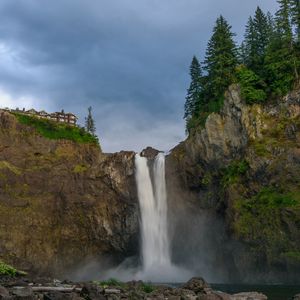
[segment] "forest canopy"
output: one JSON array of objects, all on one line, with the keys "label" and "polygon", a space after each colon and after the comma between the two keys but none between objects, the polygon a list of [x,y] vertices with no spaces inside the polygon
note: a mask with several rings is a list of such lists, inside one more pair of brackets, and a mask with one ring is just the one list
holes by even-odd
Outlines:
[{"label": "forest canopy", "polygon": [[222,107],[226,89],[233,83],[238,83],[241,88],[241,93],[247,104],[263,103],[274,96],[282,96],[291,90],[295,84],[299,84],[300,60],[300,0],[278,0],[279,9],[274,16],[269,12],[264,12],[258,6],[253,16],[249,17],[245,30],[244,39],[240,45],[236,44],[231,26],[223,16],[218,17],[214,26],[212,35],[207,46],[204,59],[200,62],[196,56],[193,57],[190,67],[190,74],[191,80],[186,97],[184,117],[186,121],[186,133],[191,133],[195,128],[204,126],[207,117],[210,113],[219,111]]}]

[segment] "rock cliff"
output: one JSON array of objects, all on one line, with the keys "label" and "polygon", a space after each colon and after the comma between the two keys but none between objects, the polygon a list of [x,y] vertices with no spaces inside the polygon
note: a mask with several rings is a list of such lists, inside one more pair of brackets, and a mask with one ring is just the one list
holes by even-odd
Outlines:
[{"label": "rock cliff", "polygon": [[218,220],[222,220],[225,233],[217,226],[209,231],[209,235],[222,235],[223,245],[219,243],[216,257],[222,257],[232,265],[236,280],[249,281],[251,277],[256,280],[292,282],[299,282],[300,258],[300,91],[296,90],[285,97],[271,101],[266,105],[247,106],[241,97],[238,85],[232,85],[226,94],[223,108],[220,113],[213,113],[206,119],[205,128],[200,128],[179,145],[173,149],[168,158],[169,186],[170,190],[175,188],[176,192],[171,199],[175,198],[179,190],[189,192],[188,196],[182,197],[181,204],[187,206],[182,201],[188,202],[193,211],[208,211]]},{"label": "rock cliff", "polygon": [[12,114],[0,110],[0,259],[15,265],[21,269],[51,273],[57,275],[62,273],[88,259],[96,260],[103,255],[118,260],[129,255],[136,254],[138,241],[138,207],[134,177],[133,152],[123,152],[112,154],[105,154],[95,145],[77,143],[65,140],[55,140],[47,139],[38,134],[34,128],[20,124]]}]

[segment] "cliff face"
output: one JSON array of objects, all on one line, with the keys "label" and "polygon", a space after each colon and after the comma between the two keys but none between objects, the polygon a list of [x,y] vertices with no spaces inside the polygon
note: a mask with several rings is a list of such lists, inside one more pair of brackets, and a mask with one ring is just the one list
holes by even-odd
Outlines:
[{"label": "cliff face", "polygon": [[[168,173],[174,177],[169,184],[171,189],[175,180],[182,191],[189,191],[190,195],[182,200],[190,203],[194,210],[207,211],[215,215],[215,219],[223,220],[226,231],[226,237],[222,239],[229,244],[238,243],[233,247],[224,245],[217,252],[219,256],[224,256],[233,264],[237,279],[246,281],[255,274],[256,280],[262,279],[274,281],[299,282],[300,258],[300,92],[296,91],[267,105],[259,105],[247,106],[241,97],[238,86],[231,86],[226,95],[223,110],[218,114],[213,113],[209,116],[203,129],[199,129],[185,141],[176,147],[168,158]],[[216,229],[214,235],[223,235],[222,231]]]},{"label": "cliff face", "polygon": [[41,137],[33,128],[20,124],[13,115],[0,111],[0,259],[15,265],[21,269],[28,270],[32,269],[49,273],[59,274],[89,258],[95,260],[103,255],[108,255],[117,260],[129,255],[135,254],[137,250],[138,224],[138,207],[134,177],[134,152],[122,152],[114,154],[103,154],[97,146],[60,140],[52,140]]}]

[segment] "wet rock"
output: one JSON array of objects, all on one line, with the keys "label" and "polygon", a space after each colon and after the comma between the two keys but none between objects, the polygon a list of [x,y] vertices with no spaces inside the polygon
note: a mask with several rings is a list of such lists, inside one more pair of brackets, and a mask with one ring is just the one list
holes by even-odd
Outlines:
[{"label": "wet rock", "polygon": [[255,292],[245,292],[241,293],[235,294],[231,296],[231,300],[267,300],[268,298],[264,294]]},{"label": "wet rock", "polygon": [[82,288],[81,293],[80,291],[80,296],[84,298],[85,299],[91,300],[102,299],[106,299],[102,292],[104,292],[102,288],[97,285],[88,283],[85,283]]},{"label": "wet rock", "polygon": [[106,294],[120,294],[121,292],[121,290],[117,289],[109,288],[111,289],[105,289],[104,292]]},{"label": "wet rock", "polygon": [[200,295],[197,300],[232,300],[232,299],[231,295],[221,292],[212,291],[212,292],[206,295]]},{"label": "wet rock", "polygon": [[[42,136],[32,127],[19,123],[14,115],[6,112],[0,112],[0,217],[1,221],[0,242],[1,259],[7,263],[21,270],[29,272],[60,277],[69,268],[75,269],[79,262],[83,262],[92,257],[96,260],[104,253],[111,253],[111,261],[137,254],[139,220],[139,212],[134,173],[134,152],[124,151],[112,154],[104,154],[97,145],[78,143],[67,140],[58,140],[48,139]],[[64,228],[58,236],[54,235],[52,228],[54,223],[57,228]],[[33,230],[37,232],[28,238],[28,233]],[[43,240],[44,235],[49,238]]]},{"label": "wet rock", "polygon": [[191,279],[188,282],[182,286],[182,289],[190,290],[196,293],[196,294],[201,293],[203,293],[205,289],[210,287],[209,285],[203,278],[199,277],[195,277]]},{"label": "wet rock", "polygon": [[67,294],[65,293],[56,292],[53,292],[45,294],[44,293],[43,300],[84,300],[84,298],[80,297],[78,294],[74,293]]},{"label": "wet rock", "polygon": [[11,296],[10,298],[9,293],[7,289],[2,286],[0,286],[0,299],[3,300],[7,300],[11,299]]},{"label": "wet rock", "polygon": [[294,300],[300,300],[300,294],[298,294],[296,295],[291,299]]},{"label": "wet rock", "polygon": [[28,287],[16,287],[12,288],[11,293],[13,296],[14,294],[14,299],[19,300],[30,300],[34,299],[34,295],[32,290],[31,287],[27,286]]},{"label": "wet rock", "polygon": [[140,155],[144,157],[147,157],[149,159],[154,159],[160,151],[151,147],[148,147],[143,150],[142,151]]}]

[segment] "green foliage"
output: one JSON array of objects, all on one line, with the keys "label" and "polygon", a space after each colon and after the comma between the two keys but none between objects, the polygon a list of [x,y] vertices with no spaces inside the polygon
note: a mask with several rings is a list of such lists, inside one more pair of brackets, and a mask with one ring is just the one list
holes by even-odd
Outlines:
[{"label": "green foliage", "polygon": [[253,72],[253,71],[242,65],[237,68],[237,76],[239,84],[240,84],[242,97],[244,98],[247,104],[260,103],[264,102],[266,100],[267,96],[266,92],[264,91],[265,87],[265,85],[261,78]]},{"label": "green foliage", "polygon": [[154,291],[155,289],[156,288],[152,285],[147,283],[142,283],[141,288],[141,290],[145,293],[150,293]]},{"label": "green foliage", "polygon": [[298,251],[290,251],[282,253],[282,257],[287,258],[285,259],[292,260],[294,262],[300,263],[300,252]]},{"label": "green foliage", "polygon": [[[277,95],[283,95],[289,92],[292,88],[293,84],[295,81],[295,57],[292,49],[285,43],[278,37],[272,41],[268,47],[265,59],[265,63],[266,81],[269,87],[270,91]],[[299,64],[299,62],[296,63]]]},{"label": "green foliage", "polygon": [[222,178],[221,183],[224,188],[232,184],[237,182],[241,177],[241,176],[245,175],[249,168],[249,164],[246,160],[243,160],[239,161],[233,161],[227,168],[223,170],[223,174]]},{"label": "green foliage", "polygon": [[184,119],[185,118],[187,122],[195,115],[196,111],[196,107],[200,102],[201,93],[202,89],[202,74],[200,65],[196,57],[194,56],[191,64],[190,69],[191,82],[188,90],[187,93],[185,105]]},{"label": "green foliage", "polygon": [[15,115],[20,123],[30,126],[34,127],[42,136],[51,139],[65,139],[80,143],[89,143],[98,145],[98,138],[89,133],[84,130],[84,128],[80,128],[76,126],[72,126],[65,124],[57,123],[50,120],[41,119],[34,117],[26,115],[16,113]]},{"label": "green foliage", "polygon": [[91,105],[88,109],[88,115],[85,120],[85,125],[86,131],[92,135],[93,137],[97,136],[95,135],[96,131],[95,122],[92,116],[92,109]]},{"label": "green foliage", "polygon": [[268,18],[258,6],[254,16],[255,17],[249,17],[248,23],[246,27],[245,38],[243,45],[243,50],[242,59],[244,64],[253,71],[257,74],[262,75],[264,58],[267,46],[271,38],[272,26]]},{"label": "green foliage", "polygon": [[[282,96],[288,93],[295,85],[299,84],[300,62],[300,5],[299,0],[278,0],[279,8],[274,18],[270,13],[265,14],[258,6],[253,17],[249,17],[246,29],[245,38],[238,50],[233,39],[234,35],[231,31],[231,27],[222,16],[218,18],[214,27],[212,36],[208,42],[205,59],[203,63],[203,76],[198,60],[194,57],[191,67],[191,73],[192,81],[189,89],[185,107],[186,131],[190,134],[194,132],[196,128],[204,126],[209,113],[220,111],[226,89],[234,82],[240,84],[242,95],[248,104],[263,103],[275,96]],[[243,64],[237,68],[238,63]]]},{"label": "green foliage", "polygon": [[[299,190],[292,193],[278,188],[270,187],[263,187],[257,194],[250,198],[245,199],[241,199],[234,204],[236,219],[234,225],[234,230],[238,236],[251,243],[257,255],[265,255],[265,256],[270,264],[280,260],[281,254],[289,251],[293,246],[293,241],[290,240],[288,233],[282,229],[286,227],[283,223],[282,216],[287,209],[289,209],[288,219],[297,218],[297,214],[290,213],[293,211],[299,210],[300,200],[300,195]],[[299,218],[292,221],[296,223],[300,221]]]},{"label": "green foliage", "polygon": [[121,288],[125,286],[125,284],[117,279],[113,278],[111,278],[105,281],[95,282],[97,284],[103,288],[113,287],[117,287]]},{"label": "green foliage", "polygon": [[73,172],[79,174],[79,173],[83,173],[84,172],[88,169],[86,165],[78,164],[80,165],[76,165],[73,170]]},{"label": "green foliage", "polygon": [[237,49],[233,37],[234,35],[231,31],[231,27],[224,18],[222,15],[217,20],[213,30],[213,34],[208,43],[204,65],[204,69],[206,70],[207,74],[206,78],[205,95],[210,101],[217,101],[223,97],[225,91],[231,83],[233,83],[235,75],[235,68],[237,64]]},{"label": "green foliage", "polygon": [[291,0],[291,14],[292,24],[294,25],[296,32],[296,39],[298,42],[299,44],[300,40],[300,1],[298,0]]},{"label": "green foliage", "polygon": [[19,271],[13,267],[4,263],[5,262],[0,261],[0,275],[14,276],[12,277],[19,275],[25,275],[26,273],[22,271]]}]

